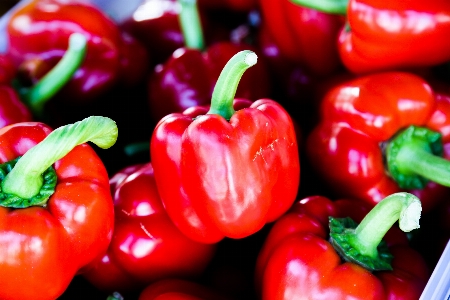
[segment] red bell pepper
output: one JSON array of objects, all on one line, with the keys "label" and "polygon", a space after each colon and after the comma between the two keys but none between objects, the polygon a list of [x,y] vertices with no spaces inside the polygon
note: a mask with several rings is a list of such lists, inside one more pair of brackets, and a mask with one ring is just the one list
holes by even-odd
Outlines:
[{"label": "red bell pepper", "polygon": [[108,175],[102,162],[94,150],[86,142],[90,141],[102,148],[110,148],[117,140],[117,126],[111,119],[102,117],[90,117],[82,121],[53,130],[43,123],[30,122],[18,123],[0,129],[1,184],[0,207],[0,255],[1,299],[55,299],[63,293],[75,275],[100,255],[105,252],[111,239],[113,228],[114,212],[108,184]]},{"label": "red bell pepper", "polygon": [[209,111],[204,114],[196,114],[194,107],[190,115],[178,113],[169,114],[157,124],[152,136],[150,146],[151,160],[154,167],[156,183],[163,203],[170,217],[182,232],[192,239],[207,243],[215,243],[224,237],[241,238],[251,235],[260,229],[268,222],[274,221],[288,209],[296,198],[299,184],[300,168],[298,148],[294,126],[288,113],[275,101],[268,99],[260,99],[245,108],[233,108],[232,102],[240,79],[244,71],[256,63],[256,53],[249,51],[241,51],[231,58],[223,70],[215,86]]},{"label": "red bell pepper", "polygon": [[0,54],[0,84],[10,84],[13,79],[16,75],[17,70],[12,59],[9,55],[5,54]]},{"label": "red bell pepper", "polygon": [[[429,277],[428,267],[419,253],[408,246],[406,235],[391,230],[399,228],[391,226],[399,219],[400,228],[407,232],[419,227],[418,222],[420,216],[420,201],[413,194],[399,193],[388,196],[368,213],[358,225],[348,215],[361,216],[360,202],[352,200],[338,200],[333,202],[327,198],[319,196],[311,197],[296,202],[291,211],[277,220],[269,233],[258,257],[256,273],[256,282],[263,299],[291,299],[303,297],[309,299],[418,299]],[[387,231],[394,234],[388,239],[383,237]]]},{"label": "red bell pepper", "polygon": [[117,291],[122,292],[136,290],[143,288],[149,284],[158,280],[172,277],[181,278],[196,278],[205,270],[215,253],[216,245],[199,243],[189,239],[178,230],[167,215],[159,197],[156,187],[151,162],[143,165],[130,166],[115,174],[110,180],[114,204],[115,216],[114,232],[111,243],[106,253],[92,264],[90,269],[82,275],[98,289],[110,292]]},{"label": "red bell pepper", "polygon": [[61,58],[66,48],[69,35],[73,33],[81,33],[87,38],[88,48],[85,60],[68,84],[61,90],[63,102],[84,103],[91,101],[100,95],[118,81],[118,75],[122,69],[121,61],[125,42],[123,41],[122,34],[117,25],[95,6],[89,4],[85,1],[39,0],[33,0],[13,11],[7,25],[8,45],[8,51],[17,66],[29,60],[39,60],[40,71],[31,72],[31,80],[38,80],[40,76],[57,63]]},{"label": "red bell pepper", "polygon": [[347,25],[341,32],[338,40],[340,56],[345,66],[354,73],[365,73],[385,70],[402,69],[436,65],[450,60],[450,46],[446,41],[446,37],[450,35],[450,2],[445,0],[433,0],[425,2],[413,0],[407,1],[353,0],[348,0]]},{"label": "red bell pepper", "polygon": [[290,0],[259,0],[262,23],[278,47],[281,54],[293,63],[306,67],[308,71],[316,75],[324,76],[330,75],[338,70],[341,66],[340,60],[337,47],[337,38],[340,31],[344,24],[344,19],[341,15],[326,13],[301,5],[297,4]]},{"label": "red bell pepper", "polygon": [[[197,7],[195,1],[180,1],[183,8],[179,17],[186,43],[186,47],[178,48],[165,63],[157,66],[149,81],[148,90],[150,111],[155,123],[168,114],[175,112],[181,112],[192,106],[208,105],[216,82],[224,66],[231,57],[238,52],[246,49],[255,50],[251,46],[241,43],[217,42],[206,48]],[[237,97],[252,99],[252,100],[268,96],[270,92],[270,80],[265,64],[261,62],[244,74],[236,93]]]},{"label": "red bell pepper", "polygon": [[450,121],[450,101],[434,93],[426,81],[414,74],[399,72],[384,72],[349,80],[337,85],[327,93],[321,104],[321,121],[308,136],[306,151],[312,167],[337,195],[358,198],[366,201],[373,205],[394,192],[409,191],[421,199],[424,211],[427,212],[439,202],[448,197],[450,183],[448,179],[449,161],[450,156],[448,144],[450,140],[450,132],[448,128]]}]

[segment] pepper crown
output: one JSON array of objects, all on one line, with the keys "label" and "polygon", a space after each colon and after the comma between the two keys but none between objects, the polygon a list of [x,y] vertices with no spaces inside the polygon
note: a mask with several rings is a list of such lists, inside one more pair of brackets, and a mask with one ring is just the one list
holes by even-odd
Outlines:
[{"label": "pepper crown", "polygon": [[402,189],[420,189],[424,188],[429,180],[431,180],[445,186],[450,186],[450,162],[442,157],[443,152],[442,135],[429,129],[415,126],[411,126],[397,134],[394,138],[382,145],[385,156],[387,168],[390,174]]},{"label": "pepper crown", "polygon": [[20,208],[36,205],[44,206],[51,195],[53,194],[56,183],[56,176],[52,170],[51,166],[58,160],[62,158],[76,146],[90,141],[105,150],[115,144],[118,134],[118,130],[115,122],[109,118],[97,116],[92,116],[75,123],[60,127],[53,131],[42,141],[30,149],[16,162],[9,162],[1,167],[0,177],[1,181],[0,186],[0,206]]},{"label": "pepper crown", "polygon": [[358,264],[371,271],[382,270],[392,270],[391,263],[392,257],[385,242],[382,240],[386,233],[398,219],[400,229],[406,232],[419,228],[419,221],[421,213],[421,202],[417,197],[409,193],[402,192],[393,194],[385,198],[376,205],[366,216],[359,225],[349,218],[337,219],[330,217],[330,241],[336,250],[344,260]]}]

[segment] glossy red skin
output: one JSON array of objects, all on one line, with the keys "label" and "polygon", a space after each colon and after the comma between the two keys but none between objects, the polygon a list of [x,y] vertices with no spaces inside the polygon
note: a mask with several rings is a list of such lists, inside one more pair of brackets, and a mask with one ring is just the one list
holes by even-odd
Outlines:
[{"label": "glossy red skin", "polygon": [[[32,207],[21,209],[0,208],[0,257],[0,275],[2,279],[0,294],[0,299],[55,299],[64,292],[75,275],[92,261],[105,252],[111,239],[113,230],[114,212],[108,182],[108,175],[102,162],[93,149],[87,143],[76,147],[63,158],[57,161],[54,165],[58,180],[55,192],[49,199],[46,207]],[[52,130],[43,123],[25,122],[11,125],[0,129],[0,159],[2,163],[18,157],[45,138]]]},{"label": "glossy red skin", "polygon": [[[25,61],[38,57],[51,67],[57,63],[66,51],[70,34],[77,32],[84,34],[88,41],[86,58],[71,80],[62,90],[64,101],[79,103],[90,101],[111,87],[116,81],[118,72],[120,68],[120,52],[121,34],[117,26],[99,9],[82,1],[42,0],[33,0],[16,11],[12,14],[7,26],[9,45],[8,50],[17,66]],[[24,19],[28,21],[24,23]]]},{"label": "glossy red skin", "polygon": [[357,200],[342,199],[334,201],[322,196],[311,196],[296,202],[290,211],[276,221],[268,235],[266,240],[257,259],[256,268],[256,287],[262,295],[261,299],[293,299],[297,294],[309,299],[318,299],[322,297],[332,299],[418,299],[429,277],[429,270],[421,255],[407,245],[408,241],[405,234],[397,227],[392,227],[385,239],[394,258],[392,263],[393,271],[371,272],[353,263],[342,261],[327,239],[329,233],[328,224],[324,222],[331,216],[340,218],[349,216],[358,222],[364,217],[370,207]]},{"label": "glossy red skin", "polygon": [[315,10],[297,5],[288,0],[259,0],[262,22],[266,26],[269,33],[280,50],[283,56],[294,63],[300,64],[306,67],[311,73],[322,76],[329,75],[336,71],[341,66],[337,46],[337,38],[340,30],[344,24],[344,19],[338,15],[328,14]]},{"label": "glossy red skin", "polygon": [[195,278],[203,272],[214,255],[216,246],[212,244],[204,244],[193,241],[184,236],[173,224],[165,211],[156,188],[153,172],[153,166],[149,163],[137,166],[131,166],[115,174],[111,179],[114,188],[115,224],[113,237],[109,249],[101,258],[91,265],[91,268],[83,275],[96,287],[107,292],[136,290],[142,288],[155,281],[171,277],[184,278]]},{"label": "glossy red skin", "polygon": [[162,201],[171,219],[184,234],[194,240],[207,243],[216,243],[225,237],[240,238],[248,236],[258,231],[268,222],[274,221],[290,207],[296,197],[300,178],[300,163],[294,126],[289,115],[278,103],[269,99],[260,99],[252,103],[248,99],[245,106],[240,102],[234,103],[245,107],[237,110],[228,122],[220,115],[206,114],[206,108],[189,109],[186,113],[176,113],[168,115],[157,124],[151,139],[150,152],[155,171],[155,178]]},{"label": "glossy red skin", "polygon": [[161,280],[150,285],[145,288],[141,293],[138,300],[199,300],[225,300],[226,298],[212,290],[204,286],[194,282],[184,280],[176,279],[167,279],[165,280]]},{"label": "glossy red skin", "polygon": [[[307,138],[306,151],[313,168],[337,195],[361,199],[373,205],[392,193],[401,191],[398,185],[387,173],[384,166],[380,143],[388,140],[400,130],[411,125],[423,126],[442,133],[444,145],[450,142],[450,102],[435,94],[425,80],[413,74],[400,72],[384,72],[349,80],[336,86],[325,95],[321,104],[321,120]],[[409,190],[421,199],[423,211],[427,212],[439,202],[449,196],[449,188],[431,182],[422,190]],[[443,157],[450,158],[450,153],[445,153]]]},{"label": "glossy red skin", "polygon": [[414,0],[402,1],[356,0],[350,0],[347,11],[347,20],[351,31],[343,28],[339,36],[339,52],[344,65],[351,71],[358,74],[378,71],[400,69],[422,66],[431,66],[450,61],[450,44],[443,38],[450,35],[450,2],[445,0],[418,1]]},{"label": "glossy red skin", "polygon": [[[244,50],[250,50],[257,51],[251,46],[244,44],[237,44],[229,42],[217,42],[210,46],[204,52],[196,49],[180,48],[174,52],[172,56],[163,64],[157,66],[149,80],[148,85],[149,102],[150,112],[155,122],[157,122],[165,116],[171,113],[181,112],[193,106],[209,105],[210,103],[214,87],[221,72],[228,61],[238,52]],[[264,61],[258,61],[258,63],[250,68],[243,74],[236,92],[236,97],[254,100],[261,98],[266,97],[270,94],[270,83],[269,74]]]}]

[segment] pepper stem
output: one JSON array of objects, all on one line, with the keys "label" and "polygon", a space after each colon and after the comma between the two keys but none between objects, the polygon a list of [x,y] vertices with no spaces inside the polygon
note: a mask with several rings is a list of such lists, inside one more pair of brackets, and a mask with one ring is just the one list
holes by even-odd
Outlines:
[{"label": "pepper stem", "polygon": [[404,192],[392,194],[381,201],[369,212],[359,225],[353,226],[351,219],[338,219],[330,218],[330,240],[337,250],[345,260],[351,261],[359,264],[370,270],[374,270],[391,269],[390,262],[392,257],[382,240],[385,235],[395,222],[399,221],[399,225],[400,229],[406,232],[419,228],[419,221],[421,214],[421,203],[419,199],[412,194]]},{"label": "pepper stem", "polygon": [[385,151],[387,166],[390,174],[396,181],[401,188],[408,189],[419,189],[424,188],[429,180],[431,180],[445,186],[450,186],[450,161],[441,157],[443,150],[442,138],[441,134],[422,127],[411,126],[401,132],[393,139],[387,143]]},{"label": "pepper stem", "polygon": [[83,34],[77,33],[72,33],[69,38],[69,45],[67,50],[64,55],[55,67],[51,70],[36,84],[29,88],[23,88],[19,90],[21,98],[24,102],[36,116],[42,116],[45,103],[50,99],[71,79],[82,63],[85,57],[87,49],[87,39]]},{"label": "pepper stem", "polygon": [[118,292],[113,292],[113,294],[108,296],[106,300],[124,300],[124,297]]},{"label": "pepper stem", "polygon": [[257,56],[253,51],[247,50],[243,50],[234,55],[227,63],[223,69],[218,79],[213,91],[211,105],[208,114],[216,114],[220,115],[226,119],[229,120],[234,113],[233,102],[240,79],[246,70],[257,63]]},{"label": "pepper stem", "polygon": [[181,7],[181,10],[178,16],[179,21],[186,47],[194,49],[203,50],[205,47],[205,45],[202,28],[201,21],[199,14],[196,0],[178,0]]},{"label": "pepper stem", "polygon": [[9,172],[1,183],[2,192],[20,197],[25,199],[30,198],[38,194],[43,184],[43,173],[47,169],[55,162],[63,157],[76,146],[85,143],[89,141],[101,148],[106,149],[115,144],[118,134],[117,124],[109,118],[97,116],[92,116],[75,123],[60,127],[50,133],[45,139],[35,146],[27,151],[18,161],[11,171]]},{"label": "pepper stem", "polygon": [[347,9],[349,0],[289,0],[294,4],[313,9],[322,12],[332,14],[347,15]]}]

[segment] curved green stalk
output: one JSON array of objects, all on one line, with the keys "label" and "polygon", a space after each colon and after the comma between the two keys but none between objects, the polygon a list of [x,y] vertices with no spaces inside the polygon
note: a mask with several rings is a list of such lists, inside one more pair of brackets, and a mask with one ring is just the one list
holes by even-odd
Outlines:
[{"label": "curved green stalk", "polygon": [[97,116],[91,116],[81,121],[68,125],[60,127],[50,133],[45,139],[25,153],[18,161],[1,183],[2,193],[10,194],[25,199],[31,198],[38,194],[43,185],[44,180],[42,175],[50,166],[63,157],[76,146],[85,143],[89,141],[101,148],[106,149],[115,144],[118,134],[117,124],[109,118]]},{"label": "curved green stalk", "polygon": [[63,87],[67,84],[81,65],[85,57],[87,49],[87,41],[85,35],[78,33],[73,33],[69,38],[69,45],[65,54],[55,67],[51,70],[36,84],[29,88],[23,88],[19,90],[21,98],[24,102],[36,116],[42,116],[45,103],[50,99]]},{"label": "curved green stalk", "polygon": [[208,114],[216,114],[220,115],[226,119],[229,120],[234,113],[233,102],[240,79],[246,70],[257,63],[257,56],[253,51],[247,50],[243,50],[234,55],[226,64],[220,75],[213,91],[211,105]]}]

